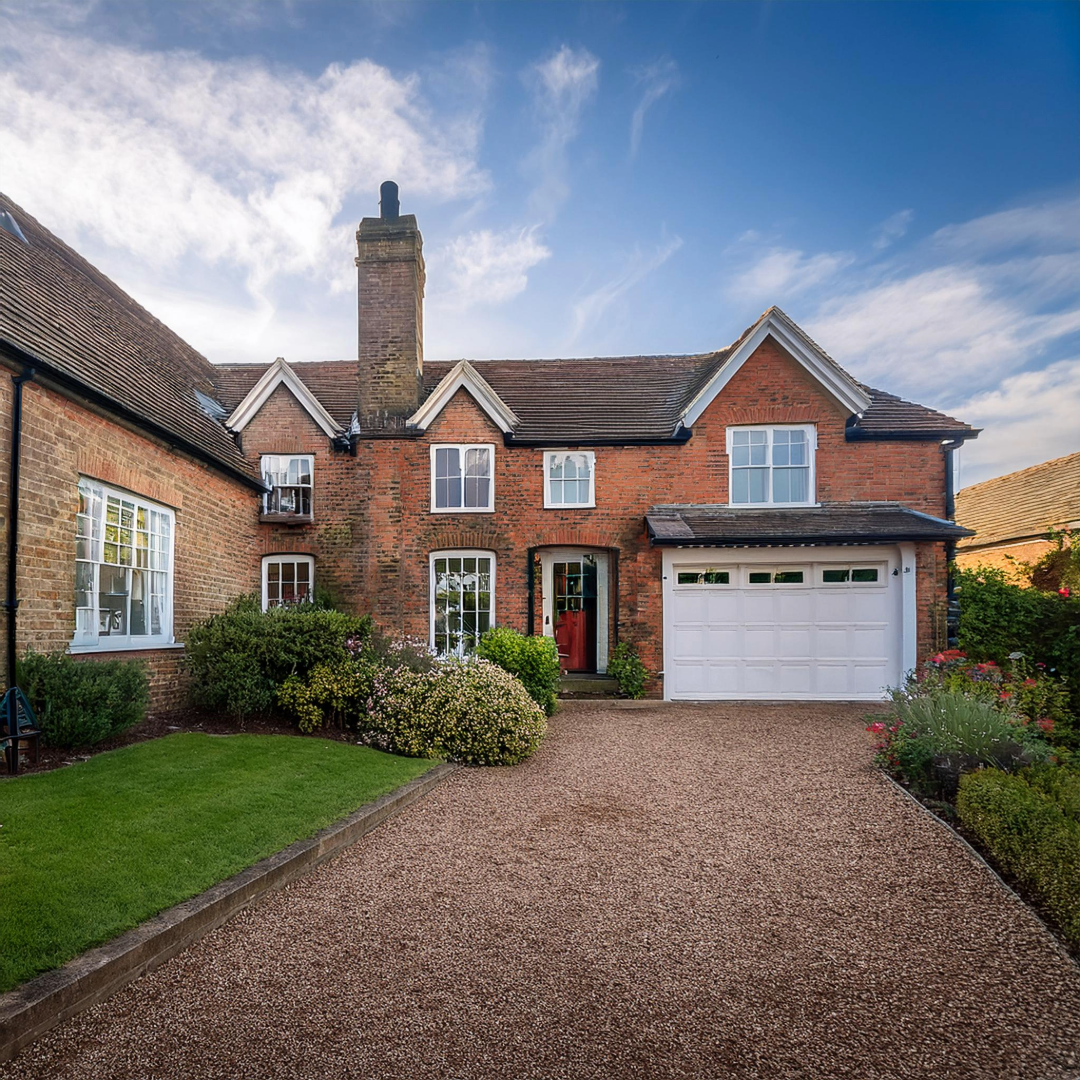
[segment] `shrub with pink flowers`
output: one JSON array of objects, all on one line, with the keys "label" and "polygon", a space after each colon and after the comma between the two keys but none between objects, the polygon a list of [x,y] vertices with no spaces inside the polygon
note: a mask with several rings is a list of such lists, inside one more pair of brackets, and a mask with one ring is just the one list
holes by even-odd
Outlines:
[{"label": "shrub with pink flowers", "polygon": [[532,699],[520,680],[489,660],[445,660],[424,673],[402,667],[383,671],[375,678],[366,712],[357,723],[366,743],[383,750],[408,756],[449,759],[473,765],[512,765],[533,754],[547,731],[545,712]]}]

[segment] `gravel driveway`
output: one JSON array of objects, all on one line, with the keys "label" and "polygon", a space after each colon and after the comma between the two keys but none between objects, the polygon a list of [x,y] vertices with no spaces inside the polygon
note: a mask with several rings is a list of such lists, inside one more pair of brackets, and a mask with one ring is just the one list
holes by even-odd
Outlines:
[{"label": "gravel driveway", "polygon": [[2,1077],[157,1078],[536,1078],[919,1078],[1059,1080],[1080,1076],[1080,971],[1058,953],[1047,933],[942,831],[871,771],[862,708],[828,705],[691,705],[622,709],[574,701],[557,714],[542,752],[518,768],[461,771],[425,799],[307,878],[260,903],[113,999],[58,1028],[0,1070]]}]

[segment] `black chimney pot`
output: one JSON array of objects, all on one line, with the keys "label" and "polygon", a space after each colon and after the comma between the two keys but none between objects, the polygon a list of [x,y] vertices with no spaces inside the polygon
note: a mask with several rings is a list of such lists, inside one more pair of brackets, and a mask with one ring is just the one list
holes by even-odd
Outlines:
[{"label": "black chimney pot", "polygon": [[392,181],[385,181],[380,188],[380,216],[383,221],[394,221],[398,220],[400,207],[398,195],[398,185]]}]

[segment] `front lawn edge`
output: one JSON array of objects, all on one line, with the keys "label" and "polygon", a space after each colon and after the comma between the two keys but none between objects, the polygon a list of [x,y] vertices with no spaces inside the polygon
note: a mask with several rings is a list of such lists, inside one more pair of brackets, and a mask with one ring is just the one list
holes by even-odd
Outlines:
[{"label": "front lawn edge", "polygon": [[947,831],[977,864],[981,866],[1010,898],[1042,926],[1059,955],[1075,966],[1080,967],[1080,962],[1061,941],[1057,931],[1043,918],[1039,911],[1012,887],[997,870],[967,839],[946,820],[924,804],[909,790],[883,770],[878,769],[879,774],[897,791],[918,808],[918,810]]},{"label": "front lawn edge", "polygon": [[53,971],[47,972],[0,996],[0,1062],[8,1060],[55,1025],[102,1001],[193,944],[253,902],[304,875],[428,793],[460,766],[442,763],[399,788],[366,805],[312,837],[294,843],[193,898],[172,907],[109,942],[86,952]]}]

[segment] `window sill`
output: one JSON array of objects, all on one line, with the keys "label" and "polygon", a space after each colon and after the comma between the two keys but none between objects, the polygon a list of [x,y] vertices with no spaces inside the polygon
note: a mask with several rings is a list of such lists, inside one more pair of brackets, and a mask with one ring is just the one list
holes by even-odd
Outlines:
[{"label": "window sill", "polygon": [[822,504],[815,502],[783,503],[733,503],[729,502],[726,507],[733,510],[745,509],[749,510],[772,509],[811,509],[820,508]]},{"label": "window sill", "polygon": [[595,501],[587,503],[579,504],[551,504],[545,503],[544,510],[569,510],[592,509],[596,507]]},{"label": "window sill", "polygon": [[98,654],[118,652],[143,652],[185,649],[184,643],[178,642],[156,642],[135,644],[127,643],[123,644],[69,645],[67,649],[68,653],[73,655],[88,654]]},{"label": "window sill", "polygon": [[260,513],[259,517],[260,523],[268,523],[294,525],[304,525],[313,523],[313,514],[273,513]]},{"label": "window sill", "polygon": [[477,514],[486,513],[491,514],[495,512],[494,507],[479,508],[473,507],[449,507],[441,508],[431,507],[430,512],[434,514]]}]

